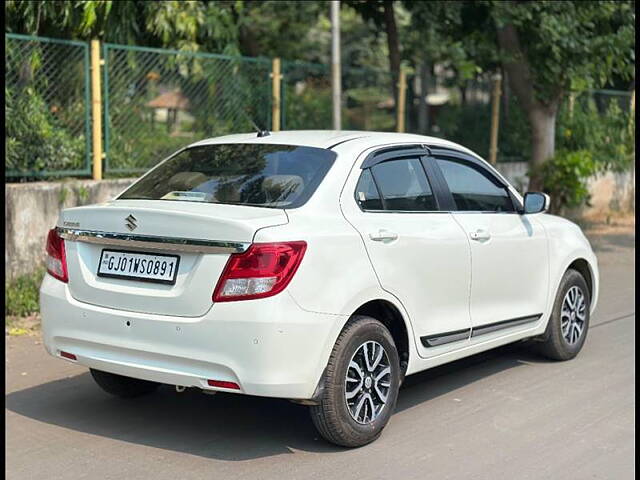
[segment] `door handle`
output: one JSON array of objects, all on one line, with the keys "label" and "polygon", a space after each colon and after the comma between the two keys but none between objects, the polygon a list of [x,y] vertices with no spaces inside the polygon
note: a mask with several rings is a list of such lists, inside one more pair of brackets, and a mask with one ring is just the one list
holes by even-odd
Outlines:
[{"label": "door handle", "polygon": [[481,228],[469,233],[471,239],[474,240],[479,241],[488,240],[492,237],[489,231]]},{"label": "door handle", "polygon": [[395,240],[399,237],[397,233],[382,229],[381,229],[376,233],[370,233],[369,236],[371,240],[376,241],[390,241]]}]

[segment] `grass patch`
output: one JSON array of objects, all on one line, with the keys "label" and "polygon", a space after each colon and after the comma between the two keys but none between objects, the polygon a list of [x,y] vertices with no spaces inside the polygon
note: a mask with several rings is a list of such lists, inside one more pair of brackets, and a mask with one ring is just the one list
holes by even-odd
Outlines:
[{"label": "grass patch", "polygon": [[31,336],[38,336],[40,333],[41,320],[39,314],[34,314],[27,317],[23,317],[9,316],[5,317],[5,334],[12,336],[22,336],[26,335]]},{"label": "grass patch", "polygon": [[39,288],[45,271],[42,268],[31,274],[25,275],[5,283],[5,320],[8,317],[26,317],[39,312]]}]

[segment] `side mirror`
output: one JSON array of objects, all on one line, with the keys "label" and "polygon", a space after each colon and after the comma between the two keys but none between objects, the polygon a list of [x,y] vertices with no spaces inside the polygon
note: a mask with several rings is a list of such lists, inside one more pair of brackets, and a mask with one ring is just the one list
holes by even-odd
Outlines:
[{"label": "side mirror", "polygon": [[527,192],[524,197],[524,214],[530,214],[541,213],[545,212],[549,209],[550,201],[550,197],[546,194],[538,192]]}]

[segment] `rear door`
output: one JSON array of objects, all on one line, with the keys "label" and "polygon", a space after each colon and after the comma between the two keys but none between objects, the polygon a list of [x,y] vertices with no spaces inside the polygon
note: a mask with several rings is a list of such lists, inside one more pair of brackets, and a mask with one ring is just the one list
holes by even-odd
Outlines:
[{"label": "rear door", "polygon": [[421,345],[421,354],[425,356],[440,354],[463,345],[468,341],[470,332],[469,299],[471,262],[469,244],[463,231],[449,212],[441,211],[432,186],[425,172],[424,165],[426,150],[408,150],[392,154],[371,157],[356,171],[352,173],[341,198],[341,206],[347,219],[360,233],[382,288],[398,298],[407,310]]},{"label": "rear door", "polygon": [[437,153],[435,163],[443,177],[453,198],[454,208],[453,217],[463,229],[470,242],[472,264],[470,306],[474,337],[495,332],[507,333],[515,328],[526,328],[539,319],[546,307],[548,284],[548,255],[546,234],[542,226],[533,217],[519,214],[515,198],[508,190],[505,184],[479,161],[463,154],[443,151]]}]

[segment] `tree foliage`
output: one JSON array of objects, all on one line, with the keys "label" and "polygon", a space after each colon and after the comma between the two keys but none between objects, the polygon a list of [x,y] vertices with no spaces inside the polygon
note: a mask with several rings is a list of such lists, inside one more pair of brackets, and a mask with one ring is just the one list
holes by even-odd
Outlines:
[{"label": "tree foliage", "polygon": [[542,176],[545,180],[545,190],[551,197],[551,212],[557,214],[563,214],[565,209],[580,207],[584,205],[589,205],[590,195],[588,187],[588,181],[598,170],[597,165],[590,151],[586,150],[569,151],[565,150],[558,150],[552,158],[540,167]]},{"label": "tree foliage", "polygon": [[6,102],[5,106],[6,126],[5,163],[7,170],[22,172],[26,175],[34,171],[53,170],[79,170],[83,167],[85,142],[83,138],[74,135],[51,113],[43,99],[33,89],[28,88],[20,95],[14,95],[12,91],[6,88],[5,92]]},{"label": "tree foliage", "polygon": [[[507,123],[512,133],[507,140],[502,126],[500,133],[502,152],[520,151],[531,159],[533,187],[545,185],[542,165],[553,156],[557,144],[564,163],[588,157],[570,153],[587,149],[599,170],[625,168],[633,158],[633,133],[626,126],[629,119],[614,106],[603,112],[580,108],[571,116],[562,106],[568,95],[596,88],[629,88],[635,80],[635,2],[631,0],[551,1],[454,0],[442,1],[384,0],[343,0],[341,12],[342,61],[346,68],[369,67],[389,72],[380,86],[365,82],[344,67],[344,84],[354,90],[345,101],[366,104],[358,95],[364,92],[372,99],[382,91],[394,95],[401,61],[415,73],[425,64],[433,74],[435,65],[446,72],[440,81],[463,92],[470,82],[501,70],[506,76],[507,87],[515,94],[517,112]],[[57,2],[10,0],[5,3],[6,31],[53,37],[86,40],[97,37],[108,42],[184,50],[271,57],[328,64],[331,40],[328,2],[235,0],[153,1],[61,0]],[[445,130],[466,137],[485,128],[484,119],[475,121],[474,106],[450,106],[441,118]],[[307,105],[320,107],[320,98],[327,98],[326,86],[313,80],[298,99]],[[300,113],[292,106],[285,110],[290,127]],[[318,118],[324,118],[329,110],[321,107]],[[558,115],[562,122],[556,129]],[[523,146],[527,136],[530,144]]]},{"label": "tree foliage", "polygon": [[426,60],[432,65],[437,63],[451,69],[454,74],[451,84],[460,85],[497,65],[495,42],[487,25],[486,12],[477,13],[477,5],[462,1],[453,0],[445,2],[414,2],[409,0],[403,3],[411,15],[411,22],[405,30],[404,49],[404,58],[413,65]]},{"label": "tree foliage", "polygon": [[[632,78],[635,61],[635,4],[632,0],[511,2],[488,0],[474,2],[457,0],[435,1],[345,0],[342,15],[343,46],[347,63],[356,67],[378,62],[390,54],[386,39],[390,5],[398,28],[398,46],[405,61],[414,65],[416,58],[427,56],[433,62],[444,62],[452,65],[461,78],[468,78],[480,72],[494,69],[511,54],[507,51],[499,55],[496,30],[512,24],[521,40],[524,58],[535,67],[531,73],[537,96],[542,101],[560,93],[604,85],[613,80]],[[324,2],[268,1],[247,0],[219,1],[212,0],[151,2],[147,1],[71,0],[47,1],[8,0],[5,4],[6,30],[12,32],[84,40],[97,37],[113,43],[130,43],[179,49],[237,53],[252,56],[280,57],[308,61],[328,61],[329,34],[328,7]]]},{"label": "tree foliage", "polygon": [[[634,2],[628,1],[601,1],[568,2],[545,1],[531,2],[490,2],[490,11],[498,30],[510,25],[515,28],[520,42],[522,58],[512,59],[528,63],[530,68],[531,82],[536,100],[548,104],[568,92],[603,87],[615,76],[620,76],[629,80],[633,77],[635,60],[635,12]],[[507,48],[503,53],[507,59],[518,52]]]},{"label": "tree foliage", "polygon": [[550,181],[547,169],[541,168],[547,160],[554,156],[556,117],[562,98],[569,92],[601,87],[616,77],[631,79],[634,73],[635,52],[635,15],[633,2],[590,1],[586,2],[502,2],[492,1],[488,3],[495,23],[504,67],[509,74],[510,84],[528,116],[532,134],[531,183],[533,188],[544,188]]}]

